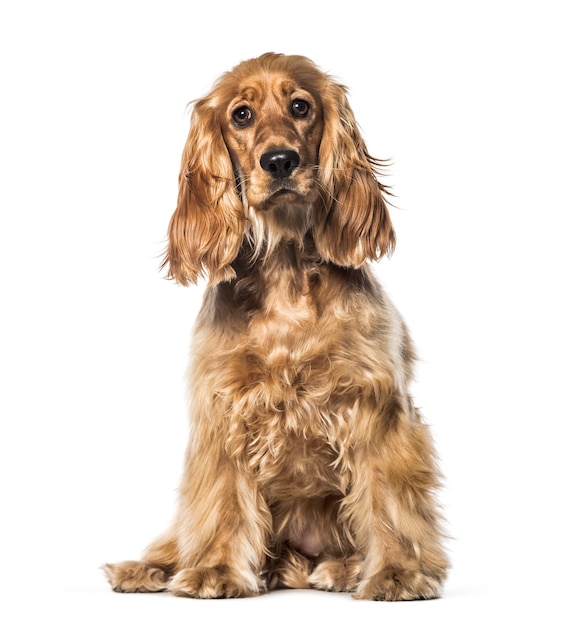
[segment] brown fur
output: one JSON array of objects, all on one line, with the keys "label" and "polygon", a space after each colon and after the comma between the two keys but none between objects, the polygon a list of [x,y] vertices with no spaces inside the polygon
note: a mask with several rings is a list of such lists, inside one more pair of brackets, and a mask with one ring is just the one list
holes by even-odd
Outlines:
[{"label": "brown fur", "polygon": [[[190,393],[192,426],[176,520],[165,535],[149,547],[142,561],[104,566],[115,591],[170,591],[176,595],[205,598],[255,595],[273,587],[305,587],[352,592],[357,599],[402,600],[438,597],[448,567],[434,494],[439,482],[430,435],[408,393],[415,355],[406,327],[365,263],[393,250],[394,235],[374,159],[368,155],[343,89],[304,57],[268,54],[243,63],[222,77],[208,96],[196,102],[181,167],[178,204],[170,225],[167,258],[170,276],[186,285],[207,274],[209,285],[195,330]],[[277,177],[260,163],[261,156],[273,150],[291,150],[300,160],[290,173]]]}]

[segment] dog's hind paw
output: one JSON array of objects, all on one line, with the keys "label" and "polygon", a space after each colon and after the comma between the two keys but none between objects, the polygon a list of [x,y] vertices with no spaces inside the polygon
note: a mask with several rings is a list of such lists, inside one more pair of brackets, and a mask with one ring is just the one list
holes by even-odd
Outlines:
[{"label": "dog's hind paw", "polygon": [[114,591],[126,593],[141,592],[155,592],[164,591],[167,587],[168,576],[164,570],[158,567],[141,562],[133,561],[126,561],[120,563],[103,565],[102,568],[106,575]]},{"label": "dog's hind paw", "polygon": [[363,566],[363,561],[354,559],[350,559],[346,561],[325,561],[318,564],[308,579],[309,583],[315,588],[328,591],[341,592],[351,592],[355,590],[360,579]]}]

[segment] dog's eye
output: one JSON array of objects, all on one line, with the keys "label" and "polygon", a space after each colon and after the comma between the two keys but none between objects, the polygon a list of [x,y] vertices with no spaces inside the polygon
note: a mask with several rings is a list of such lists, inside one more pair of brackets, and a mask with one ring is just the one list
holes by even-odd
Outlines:
[{"label": "dog's eye", "polygon": [[303,117],[307,116],[310,110],[310,104],[304,100],[300,99],[296,99],[292,101],[291,106],[292,114],[297,117]]},{"label": "dog's eye", "polygon": [[252,112],[250,108],[246,106],[242,106],[236,109],[235,109],[232,115],[232,119],[235,125],[242,128],[248,125],[253,116]]}]

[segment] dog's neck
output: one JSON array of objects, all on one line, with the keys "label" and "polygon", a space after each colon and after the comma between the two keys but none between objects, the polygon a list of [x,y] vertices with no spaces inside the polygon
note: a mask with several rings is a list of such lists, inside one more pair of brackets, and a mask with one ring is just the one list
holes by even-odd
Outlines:
[{"label": "dog's neck", "polygon": [[264,254],[256,255],[250,241],[245,241],[232,265],[237,277],[229,282],[224,282],[215,286],[209,294],[214,304],[213,313],[228,317],[232,324],[237,319],[244,324],[243,318],[250,317],[275,305],[275,301],[284,303],[289,306],[301,307],[306,299],[310,308],[315,308],[318,303],[337,298],[347,297],[341,292],[371,289],[368,274],[364,269],[343,268],[323,260],[315,245],[313,236],[309,231],[302,240],[287,239],[282,241],[273,249]]},{"label": "dog's neck", "polygon": [[252,280],[258,280],[264,284],[272,285],[277,283],[281,280],[290,281],[293,290],[302,291],[305,287],[302,282],[311,272],[316,274],[322,271],[322,267],[326,265],[316,247],[312,233],[308,231],[303,236],[281,238],[272,249],[265,244],[258,253],[253,247],[251,240],[246,239],[233,266],[237,275],[237,281]]}]

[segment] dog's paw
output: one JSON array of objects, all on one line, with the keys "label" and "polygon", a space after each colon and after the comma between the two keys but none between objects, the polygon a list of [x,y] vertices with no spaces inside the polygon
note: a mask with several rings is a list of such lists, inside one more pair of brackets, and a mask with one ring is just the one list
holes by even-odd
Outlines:
[{"label": "dog's paw", "polygon": [[440,594],[440,581],[416,570],[410,570],[395,568],[387,568],[360,583],[354,596],[355,598],[385,601],[392,601],[426,599],[438,598]]},{"label": "dog's paw", "polygon": [[355,590],[359,582],[363,566],[363,562],[359,560],[339,561],[322,561],[314,570],[308,578],[308,582],[315,588],[328,591],[339,592],[351,592]]},{"label": "dog's paw", "polygon": [[282,555],[275,563],[271,570],[267,573],[268,585],[269,590],[282,588],[303,589],[310,588],[309,577],[312,570],[312,563],[307,557],[295,551],[290,550],[286,550]]},{"label": "dog's paw", "polygon": [[238,575],[229,567],[221,566],[220,567],[198,568],[188,568],[181,570],[169,581],[168,588],[174,595],[179,596],[197,598],[228,598],[254,596],[264,591],[263,582],[257,577],[252,577],[248,580]]},{"label": "dog's paw", "polygon": [[145,563],[133,561],[126,561],[121,563],[111,564],[105,564],[102,568],[106,575],[114,591],[126,593],[141,592],[156,592],[165,590],[167,586],[168,575],[162,569]]}]

